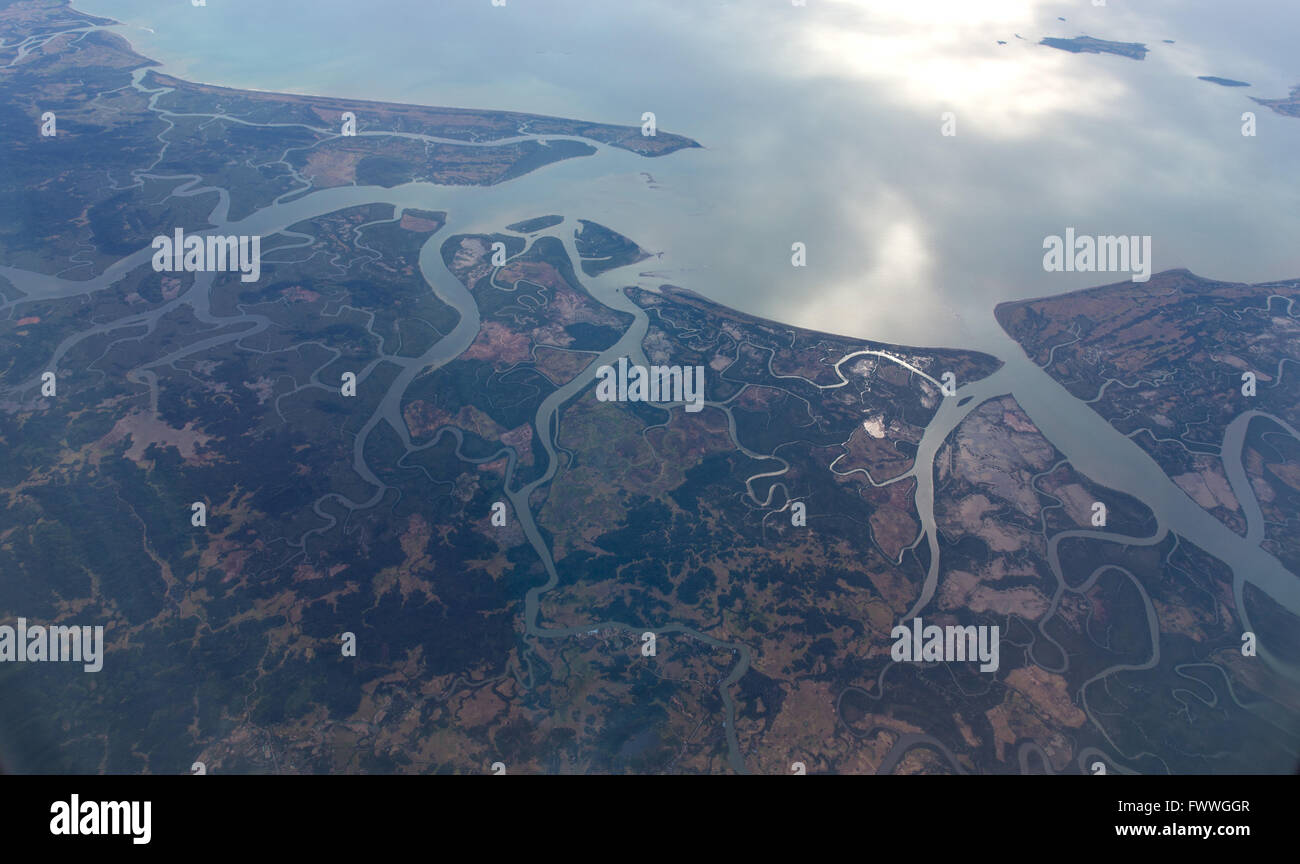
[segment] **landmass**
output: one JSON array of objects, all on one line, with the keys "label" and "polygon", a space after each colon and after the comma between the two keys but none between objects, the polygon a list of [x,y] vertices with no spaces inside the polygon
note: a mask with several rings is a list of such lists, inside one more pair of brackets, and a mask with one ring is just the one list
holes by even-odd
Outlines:
[{"label": "landmass", "polygon": [[[1146,284],[1120,283],[1056,297],[1002,304],[996,309],[999,322],[1047,372],[1143,448],[1190,497],[1238,533],[1247,534],[1246,516],[1232,484],[1222,449],[1232,425],[1247,412],[1256,410],[1300,429],[1300,388],[1293,369],[1300,360],[1300,319],[1295,315],[1300,283],[1294,280],[1253,285],[1205,280],[1183,269],[1156,274]],[[1286,510],[1296,490],[1285,432],[1263,415],[1250,423],[1249,447],[1244,455],[1250,484],[1266,509],[1264,545],[1294,570],[1300,570],[1300,549],[1295,540],[1295,510]]]},{"label": "landmass", "polygon": [[526,220],[506,226],[506,230],[513,231],[519,233],[535,233],[563,222],[563,217],[558,215],[548,215]]},{"label": "landmass", "polygon": [[1280,115],[1292,117],[1300,117],[1300,84],[1292,88],[1288,97],[1273,99],[1263,99],[1252,97],[1254,102],[1269,108]]},{"label": "landmass", "polygon": [[[1291,771],[1300,688],[1240,647],[1247,616],[1283,662],[1300,658],[1300,619],[1254,585],[1236,596],[1232,570],[1188,536],[1165,530],[1145,503],[1093,480],[1051,442],[1016,398],[996,387],[1002,361],[974,350],[890,344],[803,329],[741,313],[679,286],[631,287],[619,274],[648,254],[634,239],[573,212],[467,231],[433,188],[416,208],[389,190],[396,184],[489,185],[544,167],[537,136],[569,135],[651,156],[666,154],[621,128],[550,118],[231,91],[159,76],[100,20],[51,0],[1,8],[0,106],[9,171],[0,181],[0,443],[0,618],[105,625],[106,654],[101,672],[68,674],[56,664],[0,664],[5,768],[12,771],[182,773],[201,760],[210,773],[487,773],[499,761],[512,773],[789,773],[797,761],[811,773],[1089,773],[1100,759],[1116,773]],[[1153,279],[998,307],[998,318],[1035,361],[1148,451],[1209,512],[1291,562],[1300,480],[1294,376],[1297,283],[1219,284],[1176,270]],[[244,218],[264,227],[260,275],[150,267],[152,236],[224,227]],[[897,662],[893,630],[919,614],[936,627],[996,628],[997,668],[960,661]],[[620,361],[702,370],[702,402],[602,400],[597,370]],[[1264,519],[1244,519],[1215,448],[1248,408],[1241,457]],[[357,136],[334,134],[331,115],[355,111]],[[41,114],[53,104],[61,132],[41,141]],[[1257,375],[1257,395],[1241,396],[1243,371]]]},{"label": "landmass", "polygon": [[1226,87],[1247,87],[1251,86],[1249,82],[1238,81],[1233,79],[1224,78],[1215,76],[1198,76],[1198,80],[1214,83]]},{"label": "landmass", "polygon": [[[0,140],[0,152],[11,180],[0,192],[0,254],[9,265],[42,272],[48,261],[59,261],[59,271],[88,279],[117,258],[148,245],[159,224],[183,224],[195,230],[212,226],[213,208],[228,207],[228,219],[239,220],[276,201],[335,186],[392,186],[417,180],[446,185],[490,185],[507,181],[555,161],[594,154],[594,142],[656,157],[699,144],[660,129],[655,136],[643,136],[639,127],[614,126],[518,113],[440,108],[235,90],[190,82],[149,69],[157,64],[133,51],[127,41],[105,28],[113,22],[78,13],[62,0],[35,0],[0,7],[0,30],[9,40],[0,49],[0,120],[11,130],[39,130],[47,112],[55,117],[57,135],[11,134]],[[345,112],[354,115],[355,135],[344,135]]]},{"label": "landmass", "polygon": [[1070,38],[1045,37],[1039,44],[1074,53],[1114,54],[1137,60],[1143,60],[1148,52],[1145,43],[1108,41],[1084,35]]},{"label": "landmass", "polygon": [[575,245],[582,260],[580,265],[587,276],[595,276],[613,269],[629,265],[649,258],[650,254],[628,238],[603,226],[585,219],[579,219],[579,228],[575,230]]}]

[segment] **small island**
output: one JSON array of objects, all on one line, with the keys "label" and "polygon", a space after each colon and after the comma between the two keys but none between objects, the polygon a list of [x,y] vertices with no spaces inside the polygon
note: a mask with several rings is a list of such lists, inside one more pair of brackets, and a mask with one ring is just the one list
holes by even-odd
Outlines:
[{"label": "small island", "polygon": [[548,215],[525,220],[506,226],[507,230],[523,234],[535,233],[563,222],[563,217],[559,215]]},{"label": "small island", "polygon": [[1108,53],[1143,61],[1148,51],[1144,43],[1128,43],[1103,40],[1084,35],[1069,39],[1050,37],[1042,39],[1039,44],[1074,53]]},{"label": "small island", "polygon": [[1251,86],[1249,82],[1245,82],[1231,79],[1214,76],[1198,76],[1198,80],[1205,81],[1227,87],[1247,87]]}]

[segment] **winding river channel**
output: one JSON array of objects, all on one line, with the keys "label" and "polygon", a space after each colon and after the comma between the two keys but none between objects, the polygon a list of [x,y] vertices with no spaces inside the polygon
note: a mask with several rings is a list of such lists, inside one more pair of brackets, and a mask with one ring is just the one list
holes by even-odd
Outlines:
[{"label": "winding river channel", "polygon": [[[1130,545],[1154,545],[1173,532],[1230,566],[1237,608],[1246,629],[1251,629],[1243,599],[1244,584],[1252,583],[1292,613],[1300,616],[1300,581],[1262,548],[1264,521],[1241,462],[1247,425],[1255,418],[1267,417],[1298,437],[1282,420],[1253,410],[1230,425],[1223,446],[1224,463],[1248,524],[1247,536],[1238,535],[1191,500],[1142,449],[1028,359],[1008,337],[1001,344],[977,346],[1004,361],[1001,369],[981,380],[960,383],[955,396],[943,398],[919,445],[912,470],[888,483],[914,477],[922,540],[929,545],[929,569],[921,593],[907,618],[922,614],[937,591],[941,553],[934,513],[936,452],[967,415],[989,399],[1009,393],[1076,470],[1100,484],[1141,500],[1155,515],[1159,527],[1153,536],[1127,536],[1122,530],[1066,531],[1051,538],[1049,558],[1060,590],[1065,586],[1056,552],[1062,538],[1084,536]],[[409,455],[422,447],[413,444],[400,410],[404,394],[417,375],[452,361],[468,348],[480,330],[480,313],[468,289],[444,266],[439,250],[449,235],[502,232],[504,225],[548,213],[562,213],[568,221],[539,233],[557,238],[577,265],[571,219],[613,213],[628,203],[618,200],[619,184],[592,183],[603,177],[640,174],[652,162],[626,151],[595,143],[596,155],[561,161],[495,187],[448,187],[416,182],[390,188],[352,186],[291,193],[239,220],[229,220],[229,192],[200,184],[197,177],[171,193],[176,196],[217,195],[209,233],[272,236],[302,222],[347,208],[379,203],[404,208],[446,211],[447,225],[428,240],[418,259],[421,273],[437,296],[460,314],[456,327],[419,357],[382,356],[357,375],[362,383],[381,361],[400,367],[380,403],[354,440],[353,465],[357,475],[375,490],[367,500],[355,501],[334,493],[314,503],[316,511],[328,524],[299,539],[304,553],[312,535],[330,529],[336,518],[323,508],[329,502],[349,510],[377,506],[386,490],[364,459],[367,438],[382,423],[397,433]],[[593,383],[597,367],[624,355],[645,364],[641,343],[649,324],[647,315],[620,290],[632,282],[653,288],[658,282],[616,271],[583,282],[597,300],[634,318],[622,338],[572,380],[544,399],[534,419],[535,432],[547,458],[546,470],[530,483],[514,488],[517,454],[509,447],[478,462],[507,457],[507,493],[515,515],[545,569],[548,581],[528,589],[525,600],[527,639],[556,639],[598,628],[676,633],[734,657],[727,675],[717,684],[723,703],[730,766],[739,773],[748,770],[734,728],[735,708],[730,689],[750,667],[749,646],[724,642],[674,621],[599,621],[568,629],[540,626],[539,599],[561,579],[529,504],[531,493],[552,481],[558,468],[557,441],[561,408]],[[214,333],[131,371],[129,379],[148,385],[156,402],[156,381],[151,370],[227,342],[243,341],[271,326],[267,318],[245,312],[218,318],[209,310],[212,274],[199,274],[190,290],[156,308],[96,326],[66,339],[53,353],[50,369],[71,349],[91,336],[110,333],[120,339],[138,338],[174,309],[185,305]],[[115,262],[94,280],[74,280],[0,266],[0,272],[29,299],[69,297],[106,290],[135,268],[149,265],[152,249],[144,248]],[[1300,682],[1300,667],[1269,651],[1269,633],[1259,634],[1259,656],[1278,673]],[[676,220],[691,216],[665,208],[660,218]],[[335,389],[313,378],[298,388]],[[39,382],[33,379],[15,388],[29,396]],[[533,658],[526,653],[527,683],[531,683]],[[557,140],[557,136],[523,136],[517,140]],[[153,176],[148,169],[136,173],[136,183]],[[731,416],[726,402],[709,402]],[[687,286],[708,295],[708,285]],[[134,86],[145,91],[140,73]],[[605,223],[618,230],[616,217]],[[263,260],[274,264],[273,250]]]}]

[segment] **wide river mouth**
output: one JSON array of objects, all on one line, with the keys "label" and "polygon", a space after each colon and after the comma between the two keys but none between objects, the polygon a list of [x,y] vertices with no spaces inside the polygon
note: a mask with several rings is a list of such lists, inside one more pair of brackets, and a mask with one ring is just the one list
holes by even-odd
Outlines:
[{"label": "wide river mouth", "polygon": [[[692,137],[704,146],[657,159],[587,159],[595,164],[554,166],[508,188],[492,218],[562,212],[605,224],[664,256],[638,284],[674,283],[759,317],[884,342],[1003,351],[1007,344],[991,313],[996,303],[1107,284],[1123,274],[1043,272],[1043,239],[1073,226],[1082,234],[1151,235],[1155,271],[1184,267],[1207,278],[1258,283],[1300,276],[1300,119],[1279,116],[1249,98],[1280,98],[1300,82],[1292,35],[1300,31],[1300,4],[1245,0],[1225,6],[1154,0],[1137,9],[1050,0],[979,3],[933,0],[910,3],[844,2],[703,4],[656,0],[610,4],[577,0],[441,3],[226,0],[203,7],[146,0],[79,0],[77,8],[123,22],[117,31],[170,74],[225,86],[402,102],[522,111],[634,126],[651,110],[660,128]],[[1148,45],[1146,59],[1069,53],[1037,44],[1040,38],[1082,35]],[[1227,88],[1196,79],[1203,74],[1248,81],[1250,88]],[[1243,138],[1241,113],[1257,114],[1258,135]],[[791,244],[807,246],[807,267],[791,267]],[[956,135],[942,135],[942,117],[952,112]]]}]

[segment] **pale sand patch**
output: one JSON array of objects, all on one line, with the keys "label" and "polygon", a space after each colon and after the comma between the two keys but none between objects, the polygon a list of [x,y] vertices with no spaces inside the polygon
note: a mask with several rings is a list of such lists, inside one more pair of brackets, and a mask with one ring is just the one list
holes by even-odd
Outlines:
[{"label": "pale sand patch", "polygon": [[969,597],[979,583],[979,578],[973,573],[958,570],[947,573],[939,590],[939,600],[941,608],[949,609],[965,606]]},{"label": "pale sand patch", "polygon": [[311,152],[301,172],[303,176],[311,180],[316,188],[326,188],[356,183],[356,168],[364,154],[358,152],[341,149],[325,150],[316,149]]},{"label": "pale sand patch", "polygon": [[1035,666],[1014,669],[1006,677],[1006,684],[1025,695],[1033,705],[1054,720],[1066,726],[1079,727],[1085,723],[1086,715],[1071,699],[1065,678]]},{"label": "pale sand patch", "polygon": [[132,443],[126,452],[125,457],[138,463],[144,461],[144,453],[153,443],[163,447],[175,447],[186,462],[197,464],[205,464],[216,460],[211,454],[198,452],[214,438],[194,428],[195,421],[188,422],[183,429],[174,429],[160,419],[141,410],[133,412],[117,421],[112,430],[98,442],[102,446],[112,446],[129,435]]},{"label": "pale sand patch", "polygon": [[1173,477],[1174,482],[1196,503],[1204,509],[1213,509],[1215,500],[1200,474],[1190,472]]},{"label": "pale sand patch", "polygon": [[1207,458],[1197,457],[1195,464],[1198,470],[1194,472],[1188,472],[1174,477],[1174,482],[1200,506],[1208,510],[1222,507],[1236,513],[1240,508],[1237,500],[1232,492],[1231,487],[1216,458]]},{"label": "pale sand patch", "polygon": [[440,223],[434,220],[419,217],[415,216],[408,212],[404,212],[399,222],[399,226],[403,229],[422,233],[427,232],[433,232],[437,230],[441,227]]},{"label": "pale sand patch", "polygon": [[1081,484],[1073,483],[1053,491],[1054,495],[1060,499],[1066,513],[1074,523],[1082,527],[1091,527],[1093,497]]},{"label": "pale sand patch", "polygon": [[1213,457],[1197,456],[1197,466],[1207,487],[1220,506],[1235,512],[1239,510],[1239,506],[1219,459]]},{"label": "pale sand patch", "polygon": [[485,257],[487,253],[487,245],[479,238],[463,238],[453,258],[452,269],[458,272],[472,267]]},{"label": "pale sand patch", "polygon": [[981,585],[971,593],[968,603],[970,610],[977,613],[991,611],[1002,615],[1015,614],[1027,620],[1037,620],[1048,610],[1049,600],[1034,587],[1025,586],[1003,590],[997,590]]},{"label": "pale sand patch", "polygon": [[1300,490],[1300,463],[1268,463],[1267,468],[1272,472],[1287,485],[1296,490]]}]

